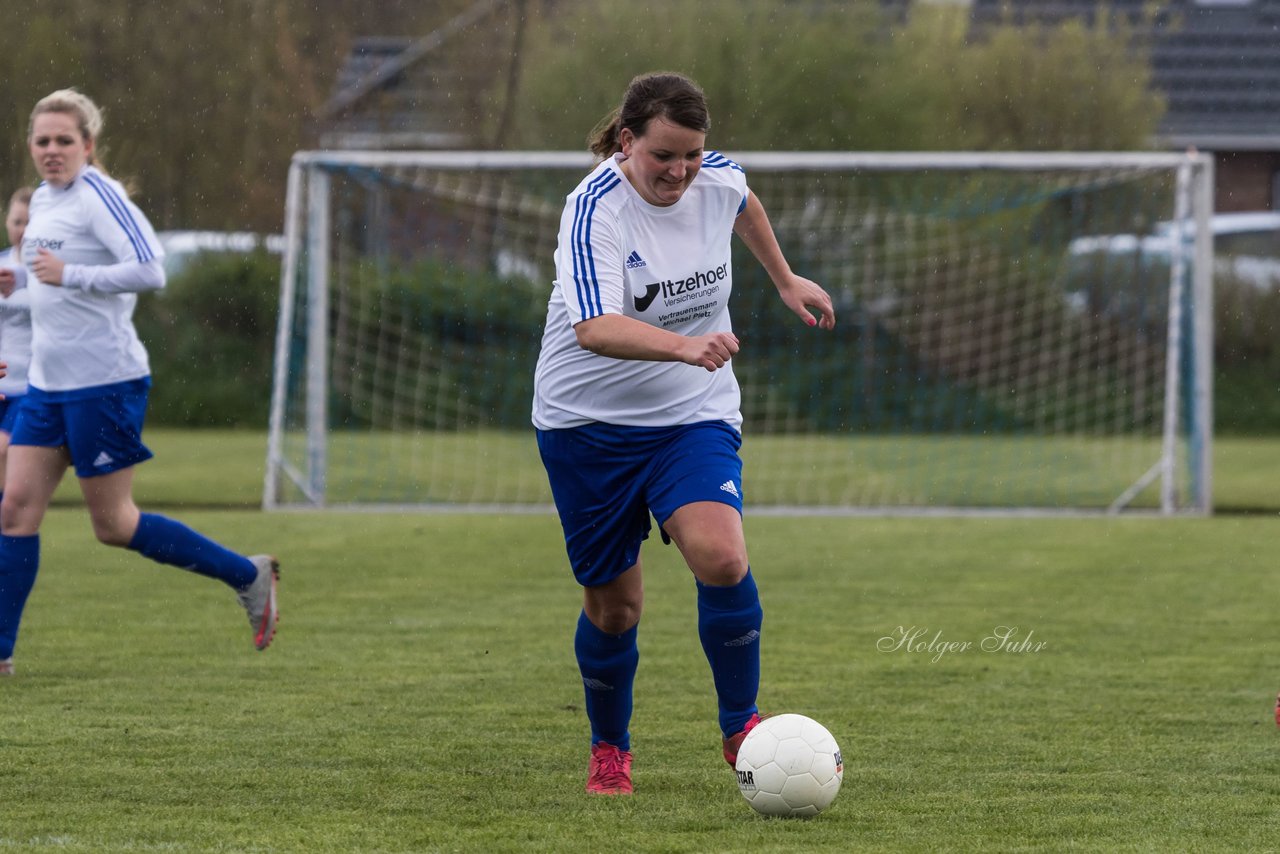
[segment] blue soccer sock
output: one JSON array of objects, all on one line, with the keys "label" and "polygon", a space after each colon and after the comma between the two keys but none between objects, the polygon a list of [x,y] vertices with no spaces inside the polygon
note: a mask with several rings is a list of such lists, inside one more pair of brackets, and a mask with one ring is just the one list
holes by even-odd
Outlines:
[{"label": "blue soccer sock", "polygon": [[730,587],[717,587],[697,583],[698,626],[700,639],[711,669],[718,699],[720,726],[725,738],[741,731],[750,717],[758,711],[756,703],[760,679],[760,637],[763,615],[754,579],[749,570],[737,585]]},{"label": "blue soccer sock", "polygon": [[27,536],[12,536],[0,535],[0,660],[12,657],[24,606],[36,580],[39,563],[40,541],[39,534]]},{"label": "blue soccer sock", "polygon": [[638,625],[619,635],[608,634],[591,623],[584,611],[579,617],[575,639],[575,651],[584,685],[586,711],[591,727],[591,744],[603,741],[623,751],[630,751],[629,723],[633,706],[633,686],[639,658],[637,641]]},{"label": "blue soccer sock", "polygon": [[183,568],[208,577],[220,579],[238,591],[248,586],[257,578],[257,568],[245,557],[229,550],[179,522],[159,514],[142,513],[137,528],[128,548],[158,562]]}]

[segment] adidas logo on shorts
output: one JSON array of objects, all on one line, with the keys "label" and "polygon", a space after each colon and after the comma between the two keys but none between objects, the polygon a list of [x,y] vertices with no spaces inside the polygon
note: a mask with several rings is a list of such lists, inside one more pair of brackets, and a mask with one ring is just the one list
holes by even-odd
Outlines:
[{"label": "adidas logo on shorts", "polygon": [[720,490],[728,493],[736,497],[740,498],[740,495],[736,487],[732,481],[727,481],[720,486]]},{"label": "adidas logo on shorts", "polygon": [[102,467],[114,463],[114,459],[104,451],[96,457],[93,463],[93,467]]}]

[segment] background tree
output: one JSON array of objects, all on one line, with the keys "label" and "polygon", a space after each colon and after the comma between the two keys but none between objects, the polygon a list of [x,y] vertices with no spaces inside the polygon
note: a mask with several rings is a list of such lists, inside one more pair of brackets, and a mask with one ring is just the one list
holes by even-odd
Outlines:
[{"label": "background tree", "polygon": [[[639,16],[632,5],[609,0],[530,0],[520,3],[524,24],[516,101],[505,103],[513,81],[505,80],[480,124],[497,122],[506,147],[582,149],[587,131],[613,106],[634,73],[671,68],[691,73],[708,90],[713,110],[713,145],[726,149],[1129,149],[1146,147],[1161,113],[1145,53],[1120,21],[1023,28],[1000,25],[973,39],[964,8],[917,3],[906,18],[885,17],[879,4],[764,0],[654,1]],[[0,134],[0,176],[6,188],[34,178],[25,150],[26,119],[36,99],[58,87],[78,86],[102,105],[107,119],[104,153],[109,170],[133,183],[139,201],[159,228],[280,229],[287,164],[294,151],[311,143],[316,112],[327,98],[352,39],[363,35],[426,35],[474,1],[357,0],[175,0],[160,5],[135,0],[49,0],[27,6],[0,30],[0,115],[12,131]]]},{"label": "background tree", "polygon": [[109,171],[133,185],[138,201],[159,228],[244,228],[275,232],[281,228],[284,188],[289,159],[305,143],[315,111],[325,98],[353,36],[369,33],[425,32],[467,4],[468,0],[418,4],[396,0],[373,4],[343,0],[222,0],[214,5],[196,0],[171,0],[162,5],[134,0],[45,0],[9,17],[0,32],[0,73],[7,84],[0,90],[0,114],[11,130],[0,134],[0,176],[9,188],[34,178],[25,147],[28,116],[36,100],[56,88],[76,86],[98,102],[106,116],[104,159]]},{"label": "background tree", "polygon": [[694,5],[667,0],[647,4],[643,17],[625,4],[597,0],[549,5],[544,1],[532,24],[528,42],[517,148],[582,148],[586,133],[599,117],[614,107],[631,76],[644,70],[686,70],[706,88],[712,109],[712,144],[721,149],[897,150],[1010,149],[1139,149],[1148,147],[1164,108],[1161,97],[1150,89],[1151,72],[1146,51],[1122,22],[1070,22],[1055,26],[997,26],[978,38],[971,34],[965,7],[917,4],[905,19],[885,17],[877,5],[739,0],[712,0]]}]

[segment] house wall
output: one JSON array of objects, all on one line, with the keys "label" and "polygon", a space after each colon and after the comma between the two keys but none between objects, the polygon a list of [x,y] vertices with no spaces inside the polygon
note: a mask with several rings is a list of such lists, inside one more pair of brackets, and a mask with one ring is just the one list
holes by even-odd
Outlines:
[{"label": "house wall", "polygon": [[1275,210],[1280,209],[1280,200],[1276,197],[1280,189],[1280,152],[1248,151],[1244,152],[1218,152],[1215,156],[1216,183],[1215,194],[1215,211],[1220,212]]}]

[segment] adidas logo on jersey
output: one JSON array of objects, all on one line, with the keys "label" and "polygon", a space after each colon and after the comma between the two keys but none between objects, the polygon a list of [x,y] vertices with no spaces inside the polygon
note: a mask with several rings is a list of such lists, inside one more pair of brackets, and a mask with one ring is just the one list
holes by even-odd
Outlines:
[{"label": "adidas logo on jersey", "polygon": [[735,485],[732,481],[727,481],[720,486],[720,490],[740,498],[740,495]]},{"label": "adidas logo on jersey", "polygon": [[93,463],[93,467],[101,467],[112,464],[114,460],[110,455],[103,451],[96,457]]},{"label": "adidas logo on jersey", "polygon": [[646,266],[646,263],[637,252],[633,250],[628,256],[625,263],[628,269],[633,269]]}]

